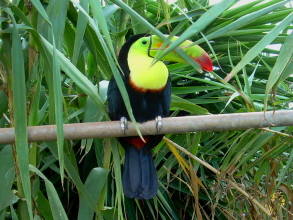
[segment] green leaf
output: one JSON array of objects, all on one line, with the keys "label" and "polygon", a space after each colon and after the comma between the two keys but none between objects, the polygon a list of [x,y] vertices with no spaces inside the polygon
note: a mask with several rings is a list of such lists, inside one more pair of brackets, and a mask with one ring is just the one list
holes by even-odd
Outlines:
[{"label": "green leaf", "polygon": [[15,203],[18,199],[11,190],[12,190],[12,185],[14,181],[15,177],[14,160],[13,162],[12,153],[12,148],[9,146],[5,146],[0,152],[0,160],[2,164],[0,167],[0,190],[1,194],[0,199],[0,211],[4,209],[6,207]]},{"label": "green leaf", "polygon": [[[85,183],[85,186],[92,197],[94,201],[98,202],[101,193],[104,187],[108,177],[109,170],[101,168],[94,168],[89,174]],[[81,197],[81,199],[78,216],[78,220],[89,219],[93,219],[94,213],[94,212],[84,197]]]},{"label": "green leaf", "polygon": [[91,7],[94,19],[97,20],[97,24],[99,25],[96,29],[100,28],[104,34],[104,36],[105,40],[113,58],[114,58],[115,61],[115,52],[113,47],[112,42],[109,31],[107,25],[107,23],[104,16],[98,16],[102,14],[103,14],[102,6],[100,1],[89,0],[89,3]]},{"label": "green leaf", "polygon": [[31,220],[33,216],[32,212],[31,193],[29,170],[29,158],[28,151],[27,128],[26,100],[26,95],[24,63],[24,58],[18,31],[15,20],[12,15],[11,18],[13,24],[12,47],[12,74],[13,80],[12,84],[13,94],[13,100],[15,135],[15,140],[16,156],[18,164],[17,165],[19,169],[21,180],[22,189],[24,194],[23,196],[26,198],[26,203],[28,212],[28,216]]},{"label": "green leaf", "polygon": [[293,31],[287,38],[286,42],[284,44],[281,49],[280,53],[274,66],[269,76],[269,78],[266,84],[265,97],[264,101],[265,103],[264,109],[265,111],[267,107],[268,97],[273,87],[278,87],[276,86],[289,76],[289,72],[285,72],[287,67],[291,69],[293,53],[291,49],[291,45],[293,45]]},{"label": "green leaf", "polygon": [[172,90],[172,94],[177,94],[177,95],[181,94],[196,93],[204,91],[220,89],[220,87],[216,86],[197,86],[193,87],[173,87]]},{"label": "green leaf", "polygon": [[172,98],[171,105],[173,107],[177,107],[179,109],[192,113],[192,114],[201,115],[209,114],[208,110],[201,107],[188,101],[181,98],[177,96],[173,95],[172,94]]},{"label": "green leaf", "polygon": [[116,206],[118,209],[118,215],[121,219],[123,215],[122,210],[122,202],[123,198],[122,196],[123,192],[122,187],[122,181],[121,168],[119,152],[117,142],[118,141],[113,138],[110,138],[111,147],[113,158],[114,163],[113,167],[115,172],[115,187],[117,192],[116,195],[116,202],[117,202]]},{"label": "green leaf", "polygon": [[[74,50],[72,58],[72,63],[75,64],[76,64],[81,51],[80,50],[82,46],[86,28],[87,24],[87,18],[80,10],[78,13],[78,18],[77,23],[75,40],[74,45]],[[88,14],[89,9],[89,5],[87,0],[81,0],[80,3],[81,7],[83,7],[86,13],[87,12]]]},{"label": "green leaf", "polygon": [[36,8],[37,10],[47,22],[51,25],[50,19],[48,15],[45,10],[40,1],[34,0],[31,1]]},{"label": "green leaf", "polygon": [[0,92],[0,115],[2,116],[4,112],[6,112],[8,108],[8,100],[6,95],[1,89]]},{"label": "green leaf", "polygon": [[39,176],[44,180],[48,197],[50,206],[54,220],[64,220],[68,219],[61,202],[57,192],[54,186],[50,180],[40,171],[35,167],[31,165],[30,164],[29,168],[31,171],[35,173]]},{"label": "green leaf", "polygon": [[50,207],[50,203],[49,202],[42,193],[43,192],[39,191],[37,199],[38,209],[38,210],[44,219],[48,220],[52,220],[54,219],[53,216],[52,211]]}]

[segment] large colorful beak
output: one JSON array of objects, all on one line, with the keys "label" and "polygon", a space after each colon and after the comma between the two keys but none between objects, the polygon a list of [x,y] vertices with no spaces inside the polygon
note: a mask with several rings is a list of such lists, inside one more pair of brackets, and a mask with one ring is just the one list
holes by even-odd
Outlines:
[{"label": "large colorful beak", "polygon": [[[201,69],[211,72],[213,68],[212,62],[209,56],[200,46],[196,45],[192,45],[192,41],[186,40],[188,41],[183,42],[178,48],[182,49],[187,55],[193,59],[196,63],[200,65]],[[164,48],[162,48],[163,42],[160,38],[154,35],[151,36],[152,40],[151,47],[149,51],[149,55],[153,57],[155,57],[158,52],[162,53],[162,50],[166,49],[169,46],[164,46]],[[163,57],[162,60],[188,64],[188,62],[183,58],[174,50]],[[171,41],[175,41],[180,37],[173,37]],[[168,34],[164,36],[168,37]]]}]

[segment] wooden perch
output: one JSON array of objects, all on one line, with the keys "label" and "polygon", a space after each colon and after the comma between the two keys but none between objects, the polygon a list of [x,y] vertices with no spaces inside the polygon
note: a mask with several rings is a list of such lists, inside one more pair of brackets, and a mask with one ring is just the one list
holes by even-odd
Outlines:
[{"label": "wooden perch", "polygon": [[[215,115],[193,116],[163,118],[162,120],[163,126],[159,132],[156,131],[155,121],[150,121],[139,125],[142,135],[155,134],[170,134],[190,132],[207,131],[239,130],[243,130],[253,128],[277,127],[286,126],[293,126],[293,110],[281,110],[277,111],[260,112],[244,113],[222,114]],[[137,132],[131,122],[128,123],[128,128],[124,135],[120,127],[120,121],[108,121],[106,122],[76,123],[72,124],[64,124],[64,136],[66,140],[86,139],[111,137],[132,136],[136,136]],[[31,142],[55,141],[57,137],[56,132],[56,125],[45,125],[43,126],[32,126],[28,127],[28,141]],[[0,144],[7,144],[14,143],[15,136],[14,133],[14,128],[0,128]]]}]

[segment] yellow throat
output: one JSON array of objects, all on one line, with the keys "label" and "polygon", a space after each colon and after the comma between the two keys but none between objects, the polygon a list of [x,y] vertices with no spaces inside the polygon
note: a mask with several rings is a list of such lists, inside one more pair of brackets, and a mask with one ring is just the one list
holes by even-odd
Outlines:
[{"label": "yellow throat", "polygon": [[161,61],[159,61],[152,65],[154,59],[148,56],[146,51],[137,50],[135,47],[131,47],[128,54],[128,64],[130,71],[130,79],[131,83],[137,90],[146,91],[148,90],[153,91],[159,91],[163,89],[166,85],[168,78],[169,73],[167,68],[165,64]]}]

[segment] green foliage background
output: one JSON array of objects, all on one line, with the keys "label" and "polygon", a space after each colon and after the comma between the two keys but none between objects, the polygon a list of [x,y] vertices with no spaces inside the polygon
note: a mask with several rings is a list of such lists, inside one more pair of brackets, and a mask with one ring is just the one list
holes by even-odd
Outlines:
[{"label": "green foliage background", "polygon": [[[154,152],[160,187],[157,195],[153,200],[141,201],[124,198],[121,185],[121,169],[124,158],[124,152],[114,139],[63,141],[63,123],[108,121],[106,95],[107,83],[113,73],[122,86],[117,65],[116,55],[124,41],[133,34],[147,32],[160,36],[168,34],[181,37],[167,49],[172,50],[183,41],[190,39],[210,53],[214,64],[214,73],[201,73],[191,65],[168,63],[172,80],[172,117],[186,115],[213,114],[289,109],[292,102],[293,40],[292,26],[293,16],[292,2],[285,0],[256,1],[237,6],[235,0],[225,0],[211,7],[207,0],[180,0],[171,4],[162,0],[122,1],[70,0],[31,0],[0,0],[0,128],[15,127],[15,145],[0,145],[0,219],[107,219],[289,219],[293,219],[292,127],[281,127],[269,129],[253,129],[244,131],[200,132],[165,136],[214,167],[218,173],[200,164],[175,148],[173,144],[159,143]],[[27,143],[27,126],[44,125],[57,124],[58,142]],[[281,45],[280,51],[267,46],[275,44]],[[122,88],[126,104],[128,99],[126,91]],[[231,186],[231,182],[239,186],[241,190]]]}]

